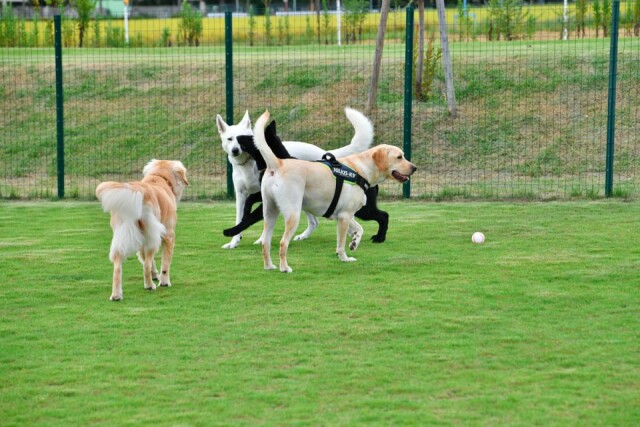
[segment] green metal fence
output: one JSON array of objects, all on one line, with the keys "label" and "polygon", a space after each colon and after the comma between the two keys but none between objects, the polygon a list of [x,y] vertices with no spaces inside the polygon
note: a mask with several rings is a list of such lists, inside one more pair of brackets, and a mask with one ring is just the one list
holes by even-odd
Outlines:
[{"label": "green metal fence", "polygon": [[[227,164],[215,125],[216,114],[238,121],[247,109],[253,119],[268,107],[283,139],[308,141],[330,149],[349,142],[352,132],[342,110],[347,105],[364,111],[368,97],[379,14],[367,14],[353,27],[343,14],[339,40],[336,14],[311,15],[235,16],[226,20],[233,39],[225,45],[225,17],[202,18],[202,32],[190,42],[179,19],[129,19],[128,44],[121,20],[92,21],[82,48],[78,48],[77,28],[69,17],[61,19],[61,79],[57,85],[53,25],[41,19],[38,32],[30,21],[16,27],[24,34],[11,44],[4,35],[0,47],[0,198],[90,198],[100,180],[138,180],[144,164],[152,158],[180,159],[188,167],[191,185],[184,197],[190,200],[228,197]],[[376,129],[375,143],[390,143],[409,150],[419,169],[412,179],[410,190],[394,183],[384,184],[384,196],[444,199],[453,197],[542,199],[604,196],[610,173],[610,194],[636,198],[640,182],[640,38],[634,32],[630,3],[622,3],[617,53],[611,56],[612,41],[587,13],[584,32],[573,8],[564,22],[562,7],[524,7],[516,25],[507,28],[492,9],[446,10],[458,116],[451,118],[445,96],[444,72],[439,59],[439,32],[435,10],[426,10],[425,57],[421,98],[415,88],[416,74],[406,67],[407,51],[417,52],[417,44],[406,45],[406,10],[392,11],[387,27],[377,101],[369,115]],[[615,67],[615,98],[609,100],[612,63]],[[412,15],[415,27],[420,21],[417,10]],[[63,150],[59,150],[57,134],[63,139]],[[405,91],[408,77],[414,90]],[[612,139],[608,158],[606,138]]]}]

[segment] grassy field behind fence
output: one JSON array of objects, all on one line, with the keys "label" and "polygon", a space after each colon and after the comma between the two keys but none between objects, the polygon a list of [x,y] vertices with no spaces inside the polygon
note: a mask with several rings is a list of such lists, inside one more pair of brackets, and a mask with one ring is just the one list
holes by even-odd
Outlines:
[{"label": "grassy field behind fence", "polygon": [[[234,222],[232,203],[191,203],[180,206],[172,287],[151,292],[143,291],[140,264],[132,258],[124,266],[124,301],[109,303],[112,267],[107,258],[111,234],[108,217],[96,203],[78,202],[41,203],[0,202],[0,271],[4,272],[0,298],[0,417],[3,426],[58,425],[494,425],[637,425],[640,418],[640,278],[639,204],[618,202],[425,204],[414,202],[383,203],[392,216],[387,242],[378,246],[366,241],[376,227],[364,222],[366,233],[355,263],[340,263],[335,256],[335,222],[323,221],[311,240],[293,243],[289,251],[293,274],[262,271],[260,248],[250,244],[260,234],[260,226],[250,229],[237,250],[222,250],[222,229]],[[482,229],[488,238],[483,246],[470,243],[471,232]]]},{"label": "grassy field behind fence", "polygon": [[[602,37],[559,39],[561,26],[540,26],[537,39],[510,41],[460,40],[453,25],[450,34],[458,117],[453,119],[448,115],[443,71],[437,60],[427,99],[413,101],[411,134],[412,158],[419,168],[412,181],[411,196],[426,199],[476,198],[561,199],[602,197],[604,193],[610,40]],[[65,113],[65,198],[91,199],[97,182],[109,179],[130,180],[139,178],[142,167],[152,158],[175,158],[183,161],[194,179],[190,199],[214,199],[227,197],[226,164],[215,125],[216,113],[226,117],[225,56],[222,46],[63,49]],[[233,44],[234,116],[236,122],[247,109],[254,118],[269,107],[283,139],[308,141],[329,149],[348,143],[353,132],[342,111],[345,105],[364,110],[368,95],[374,48],[372,42],[347,45],[248,46],[243,41]],[[52,49],[0,48],[0,198],[49,198],[57,196],[56,116],[54,55]],[[614,195],[625,198],[637,198],[640,181],[640,91],[640,38],[621,35],[618,60],[614,176]],[[403,147],[405,46],[398,38],[390,38],[385,45],[377,102],[370,115],[376,129],[375,143],[388,143]],[[139,20],[131,25],[144,25],[148,35],[159,36],[164,21]],[[382,196],[401,197],[403,188],[393,184],[383,186]],[[233,23],[237,32],[248,33],[246,18]],[[427,34],[437,34],[436,21],[428,21]],[[303,22],[296,22],[295,31],[302,31]],[[223,21],[206,19],[210,26]]]},{"label": "grassy field behind fence", "polygon": [[[307,15],[273,15],[268,18],[262,15],[253,17],[253,30],[257,42],[265,42],[268,25],[274,41],[281,43],[277,36],[286,33],[291,43],[298,44],[307,44],[314,41],[318,30],[317,17],[314,13]],[[164,19],[155,19],[141,18],[127,20],[131,44],[136,47],[157,45],[161,46],[169,42],[173,45],[178,45],[182,18],[176,17]],[[562,21],[563,5],[528,5],[522,8],[538,29],[539,35],[532,38],[548,38],[548,31],[556,31]],[[85,47],[105,46],[105,40],[108,34],[124,37],[124,20],[121,16],[107,19],[92,20],[86,34]],[[224,44],[225,33],[224,16],[202,18],[202,33],[200,45],[219,45]],[[485,38],[490,20],[489,9],[485,7],[469,7],[472,31],[480,38]],[[31,42],[34,47],[46,45],[47,40],[50,44],[54,38],[44,36],[52,28],[50,23],[43,19],[36,23],[27,20],[21,29],[33,39],[34,25],[38,26],[36,40]],[[406,10],[399,8],[391,11],[387,22],[386,31],[394,38],[403,39],[406,23]],[[359,30],[361,40],[375,41],[380,19],[380,13],[366,13]],[[320,20],[320,30],[323,40],[337,43],[338,20],[336,14],[332,12],[325,17],[322,13]],[[235,41],[245,42],[249,40],[248,30],[250,17],[235,15],[233,19],[233,37]],[[445,11],[447,23],[451,30],[453,39],[462,32],[457,9],[451,7]],[[69,23],[63,41],[67,47],[76,47],[79,39],[75,21],[66,17]],[[432,24],[437,22],[437,11],[428,7],[425,11],[425,22]],[[568,11],[571,21],[570,27],[574,29],[575,4],[569,4]],[[343,12],[341,16],[341,30],[343,37],[347,30],[346,16]],[[593,27],[593,12],[589,9],[585,21]],[[622,6],[623,18],[627,7],[632,9],[623,2]],[[416,9],[416,23],[418,14]]]}]

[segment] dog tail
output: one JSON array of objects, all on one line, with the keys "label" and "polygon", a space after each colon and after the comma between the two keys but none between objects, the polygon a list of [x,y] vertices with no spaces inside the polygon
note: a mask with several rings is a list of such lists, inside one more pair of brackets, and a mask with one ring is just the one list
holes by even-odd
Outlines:
[{"label": "dog tail", "polygon": [[273,152],[266,141],[265,134],[265,126],[271,116],[268,110],[259,117],[255,124],[254,131],[254,141],[255,145],[260,152],[265,161],[267,167],[275,170],[279,169],[281,161]]},{"label": "dog tail", "polygon": [[346,107],[345,110],[345,114],[350,122],[352,123],[355,132],[350,144],[346,146],[329,151],[337,158],[345,157],[349,155],[362,152],[370,148],[374,138],[374,127],[370,120],[362,113],[356,110]]},{"label": "dog tail", "polygon": [[114,182],[103,182],[96,189],[96,195],[105,212],[110,212],[112,216],[111,223],[113,234],[109,257],[112,262],[116,253],[126,258],[141,249],[156,249],[160,246],[162,237],[166,232],[166,227],[158,221],[153,212],[143,204],[143,194],[133,189],[130,184]]}]

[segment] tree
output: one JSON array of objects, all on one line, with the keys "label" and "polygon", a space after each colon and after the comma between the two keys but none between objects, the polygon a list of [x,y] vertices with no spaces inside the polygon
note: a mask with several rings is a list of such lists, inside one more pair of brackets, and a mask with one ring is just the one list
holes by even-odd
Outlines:
[{"label": "tree", "polygon": [[451,60],[449,51],[448,34],[445,12],[444,0],[436,0],[439,24],[442,54],[442,58],[444,65],[446,90],[449,113],[454,119],[457,115],[456,110],[455,94],[453,82],[453,73]]},{"label": "tree", "polygon": [[361,32],[363,23],[366,18],[364,10],[365,5],[363,0],[345,0],[344,4],[345,14],[345,29],[347,43],[351,42],[355,43],[357,39],[357,34]]},{"label": "tree", "polygon": [[376,47],[369,94],[365,112],[369,114],[376,102],[378,82],[384,45],[384,40],[386,29],[386,25],[390,7],[390,0],[382,0],[381,11],[381,15],[376,42]]},{"label": "tree", "polygon": [[578,36],[584,38],[586,34],[586,19],[588,11],[588,4],[587,0],[576,0],[576,32]]},{"label": "tree", "polygon": [[596,39],[599,35],[599,31],[602,24],[603,15],[602,14],[602,7],[599,1],[600,0],[594,0],[592,6],[594,23],[596,31]]},{"label": "tree", "polygon": [[421,100],[423,96],[422,91],[422,82],[424,62],[424,36],[425,30],[424,7],[424,0],[417,0],[419,15],[418,44],[417,55],[416,57],[415,82],[414,81],[416,98]]},{"label": "tree", "polygon": [[97,0],[72,0],[71,5],[75,8],[78,15],[78,24],[79,47],[81,48],[83,45],[84,36],[90,25],[91,18],[96,6]]},{"label": "tree", "polygon": [[181,19],[178,30],[183,42],[190,46],[199,46],[200,39],[203,31],[202,14],[197,10],[193,9],[191,5],[185,0],[184,0],[182,4]]}]

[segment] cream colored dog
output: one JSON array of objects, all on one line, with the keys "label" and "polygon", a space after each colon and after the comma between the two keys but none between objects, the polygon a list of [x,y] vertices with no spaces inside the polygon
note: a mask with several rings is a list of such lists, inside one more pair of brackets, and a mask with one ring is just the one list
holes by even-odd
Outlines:
[{"label": "cream colored dog", "polygon": [[[267,166],[261,185],[264,215],[263,252],[264,268],[268,270],[277,268],[272,263],[270,252],[271,242],[274,228],[279,212],[283,215],[285,222],[285,231],[280,243],[280,272],[293,272],[287,261],[287,253],[289,244],[299,224],[300,215],[303,210],[317,216],[322,216],[327,210],[334,196],[336,188],[336,182],[331,169],[322,163],[293,159],[278,159],[266,143],[264,130],[271,114],[267,111],[257,120],[254,131],[254,143],[264,158]],[[415,172],[416,166],[404,158],[403,152],[397,147],[382,144],[358,154],[354,154],[338,159],[367,181],[370,186],[378,185],[390,177],[404,183]],[[347,232],[353,236],[349,248],[355,251],[362,237],[363,229],[354,219],[354,215],[366,202],[365,192],[359,185],[344,185],[336,206],[329,218],[337,220],[338,225],[336,253],[342,262],[355,261],[355,259],[347,256],[345,250]]]},{"label": "cream colored dog", "polygon": [[169,273],[175,242],[175,228],[177,221],[177,205],[180,200],[185,186],[189,185],[186,175],[186,169],[180,161],[154,160],[144,167],[142,181],[125,183],[115,182],[102,182],[96,189],[96,196],[100,201],[104,211],[111,213],[111,225],[113,233],[109,257],[114,266],[111,301],[118,301],[123,298],[122,283],[122,262],[136,251],[144,271],[144,289],[155,290],[154,280],[158,277],[154,257],[162,244],[162,255],[161,274],[159,278],[159,286],[171,286]]}]

